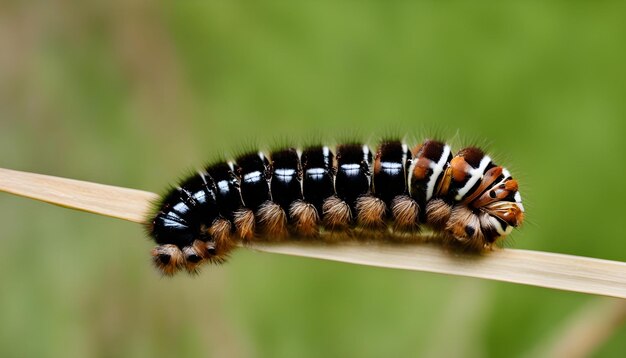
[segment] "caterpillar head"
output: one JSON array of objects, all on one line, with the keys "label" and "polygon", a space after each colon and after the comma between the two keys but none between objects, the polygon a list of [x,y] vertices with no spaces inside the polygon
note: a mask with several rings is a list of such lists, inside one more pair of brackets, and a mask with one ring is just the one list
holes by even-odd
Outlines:
[{"label": "caterpillar head", "polygon": [[445,229],[454,236],[457,240],[481,247],[489,246],[499,239],[511,233],[512,229],[521,225],[524,218],[524,209],[518,189],[518,184],[507,169],[496,165],[480,150],[476,148],[467,148],[462,150],[452,159],[449,169],[451,173],[450,194],[455,203],[451,211],[450,218]]}]

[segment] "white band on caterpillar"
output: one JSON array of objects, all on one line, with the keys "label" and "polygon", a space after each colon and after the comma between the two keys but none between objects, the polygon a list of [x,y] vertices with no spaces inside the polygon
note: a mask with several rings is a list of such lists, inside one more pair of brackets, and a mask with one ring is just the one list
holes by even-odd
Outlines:
[{"label": "white band on caterpillar", "polygon": [[455,200],[459,201],[463,199],[463,198],[483,176],[487,167],[491,161],[491,159],[489,156],[485,155],[481,160],[478,168],[473,168],[468,171],[471,176],[463,187],[459,189],[457,195],[455,196]]}]

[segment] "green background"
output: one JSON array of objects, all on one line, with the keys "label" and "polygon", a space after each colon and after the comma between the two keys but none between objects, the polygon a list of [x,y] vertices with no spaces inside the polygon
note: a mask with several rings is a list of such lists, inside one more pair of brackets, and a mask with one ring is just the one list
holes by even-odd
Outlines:
[{"label": "green background", "polygon": [[[142,2],[8,2],[0,5],[0,166],[159,192],[184,172],[221,154],[228,155],[245,145],[270,146],[276,139],[333,141],[353,134],[374,143],[381,134],[398,133],[412,143],[437,134],[456,145],[483,144],[518,177],[527,212],[527,223],[510,237],[509,246],[626,261],[625,199],[626,161],[626,10],[617,2],[420,3],[404,2],[273,2],[262,5],[231,1]],[[160,279],[149,263],[150,243],[139,225],[55,207],[3,194],[0,198],[0,356],[170,356],[177,354],[238,357],[533,356],[546,347],[577,311],[599,297],[475,279],[365,267],[239,250],[227,265],[207,269],[197,278]],[[598,356],[622,356],[626,350],[626,327],[621,327],[597,352]]]}]

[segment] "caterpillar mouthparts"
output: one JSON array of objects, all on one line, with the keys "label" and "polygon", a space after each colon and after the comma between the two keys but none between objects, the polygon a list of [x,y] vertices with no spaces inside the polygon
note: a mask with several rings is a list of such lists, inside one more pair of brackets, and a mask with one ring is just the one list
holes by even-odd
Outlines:
[{"label": "caterpillar mouthparts", "polygon": [[453,244],[475,252],[488,249],[523,223],[524,211],[517,182],[505,168],[498,166],[479,148],[468,147],[453,155],[450,146],[440,141],[427,140],[411,149],[399,140],[383,140],[373,153],[367,145],[352,143],[337,145],[335,155],[329,146],[308,146],[301,151],[290,147],[275,150],[266,155],[262,152],[252,152],[241,155],[232,161],[214,163],[184,180],[162,197],[148,221],[147,230],[158,246],[151,251],[154,264],[164,275],[172,275],[183,268],[194,274],[203,263],[223,263],[238,243],[259,240],[295,240],[307,238],[337,241],[348,239],[357,231],[361,237],[420,241],[419,231],[425,226],[431,229],[442,244]]}]

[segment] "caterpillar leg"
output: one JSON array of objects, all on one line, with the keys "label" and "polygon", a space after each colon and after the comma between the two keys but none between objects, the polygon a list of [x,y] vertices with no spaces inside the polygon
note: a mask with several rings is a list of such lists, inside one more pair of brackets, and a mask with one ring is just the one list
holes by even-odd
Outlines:
[{"label": "caterpillar leg", "polygon": [[164,275],[169,276],[173,275],[183,268],[184,264],[184,258],[183,253],[177,246],[170,244],[158,246],[152,249],[151,253],[153,262],[156,268]]}]

